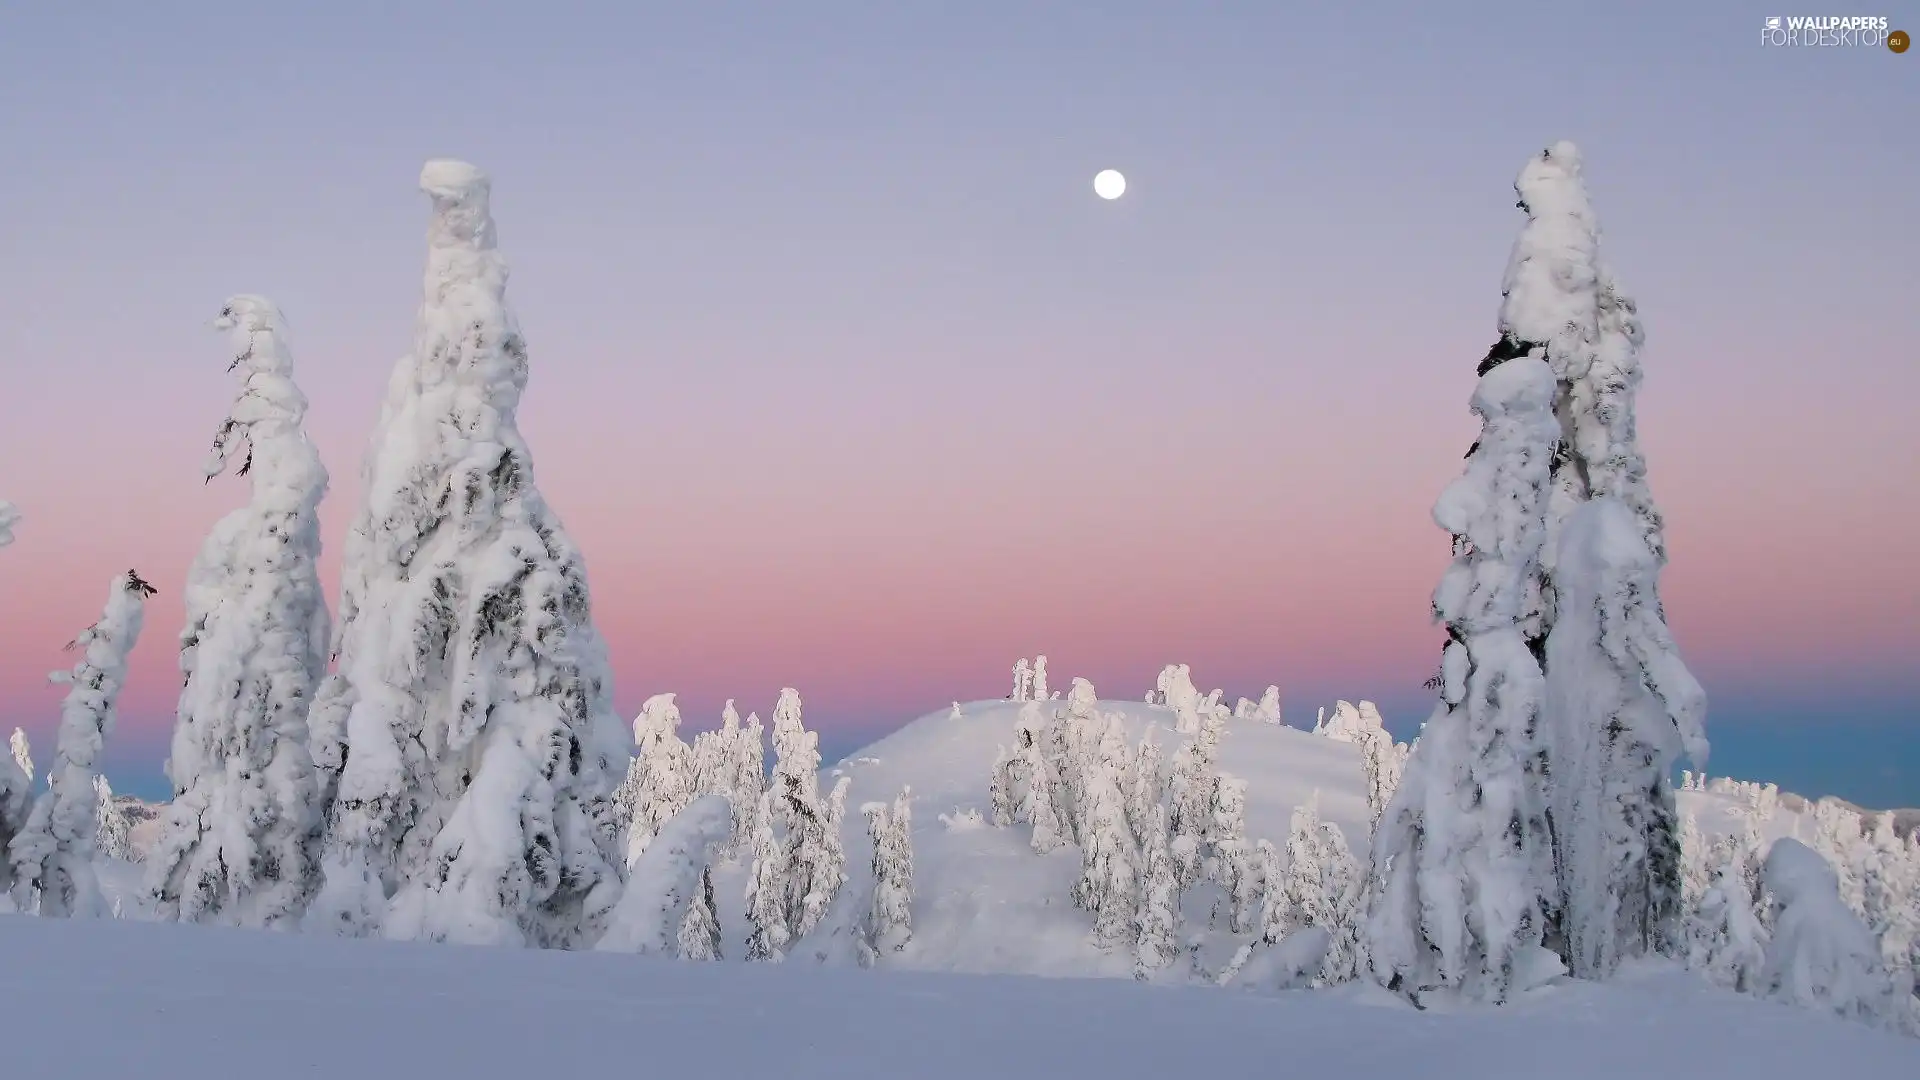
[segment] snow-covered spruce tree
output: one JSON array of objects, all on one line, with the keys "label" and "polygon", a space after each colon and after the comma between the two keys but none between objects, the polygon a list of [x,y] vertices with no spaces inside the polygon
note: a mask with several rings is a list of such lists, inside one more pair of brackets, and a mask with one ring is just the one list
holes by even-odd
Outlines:
[{"label": "snow-covered spruce tree", "polygon": [[1454,535],[1454,558],[1434,593],[1434,609],[1449,631],[1440,674],[1442,698],[1424,729],[1378,830],[1372,855],[1375,884],[1366,935],[1373,974],[1385,985],[1416,1000],[1424,990],[1445,990],[1496,1003],[1506,1000],[1517,966],[1541,940],[1557,903],[1540,712],[1545,680],[1527,641],[1527,627],[1542,543],[1549,468],[1558,429],[1551,412],[1555,384],[1550,367],[1536,356],[1518,356],[1485,363],[1471,403],[1483,426],[1462,476],[1448,487],[1434,506],[1435,522]]},{"label": "snow-covered spruce tree", "polygon": [[873,845],[872,865],[873,885],[864,937],[863,962],[870,967],[882,956],[905,948],[912,935],[913,856],[911,841],[910,789],[903,789],[891,805],[880,802],[867,803],[861,808],[869,820],[869,835]]},{"label": "snow-covered spruce tree", "polygon": [[1031,670],[1029,687],[1031,700],[1049,700],[1049,694],[1047,668],[1048,658],[1044,655],[1038,655],[1034,658]]},{"label": "snow-covered spruce tree", "polygon": [[710,906],[708,870],[712,849],[727,839],[733,815],[723,796],[707,795],[693,801],[661,826],[653,840],[633,866],[626,889],[607,922],[607,930],[594,946],[597,951],[677,956],[681,952],[682,932],[690,919],[697,923],[701,917],[694,912],[704,904]]},{"label": "snow-covered spruce tree", "polygon": [[715,730],[699,733],[692,744],[692,782],[696,795],[719,794],[732,798],[735,770],[734,759],[734,746],[740,736],[740,718],[731,699],[723,707],[721,726]]},{"label": "snow-covered spruce tree", "polygon": [[739,858],[753,846],[760,824],[758,816],[767,804],[762,797],[767,788],[767,773],[765,763],[765,729],[756,713],[751,712],[738,733],[733,750],[734,777],[731,797],[734,807],[734,829],[729,851],[732,858]]},{"label": "snow-covered spruce tree", "polygon": [[787,886],[783,874],[787,856],[773,828],[772,791],[761,795],[761,807],[757,814],[753,851],[744,898],[752,927],[746,949],[746,960],[776,962],[783,959],[790,936],[787,921]]},{"label": "snow-covered spruce tree", "polygon": [[1194,736],[1177,752],[1168,785],[1169,811],[1169,829],[1176,876],[1183,891],[1200,876],[1219,778],[1217,768],[1219,743],[1224,731],[1224,722],[1217,713],[1209,711],[1197,718]]},{"label": "snow-covered spruce tree", "polygon": [[[804,725],[801,699],[797,690],[786,688],[781,691],[773,713],[772,739],[776,756],[772,776],[771,789],[785,796],[787,779],[795,781],[799,801],[810,808],[818,805],[818,775],[820,764],[817,733],[807,730]],[[781,823],[789,829],[794,825],[793,817],[787,817]]]},{"label": "snow-covered spruce tree", "polygon": [[1208,877],[1220,885],[1226,894],[1228,928],[1238,934],[1255,930],[1259,919],[1264,881],[1258,851],[1245,835],[1245,809],[1247,781],[1222,773],[1216,786],[1207,841],[1209,850],[1203,865]]},{"label": "snow-covered spruce tree", "polygon": [[1016,788],[1018,781],[1018,771],[1015,766],[1016,758],[1009,755],[1004,744],[996,745],[995,757],[992,764],[989,791],[992,824],[997,827],[1007,827],[1014,823],[1016,810]]},{"label": "snow-covered spruce tree", "polygon": [[1009,699],[1015,702],[1025,702],[1033,699],[1032,684],[1032,670],[1028,660],[1024,657],[1017,659],[1013,667],[1013,688]]},{"label": "snow-covered spruce tree", "polygon": [[230,297],[215,325],[230,334],[238,392],[217,432],[203,475],[211,482],[245,450],[237,471],[250,482],[249,504],[224,516],[207,536],[188,574],[179,660],[184,679],[167,767],[174,791],[148,859],[147,885],[161,919],[294,929],[320,884],[321,816],[308,744],[307,715],[327,662],[329,618],[317,572],[320,544],[317,511],[330,479],[303,427],[308,401],[293,380],[283,318],[272,302],[257,296]]},{"label": "snow-covered spruce tree", "polygon": [[1402,776],[1408,751],[1407,747],[1395,743],[1390,735],[1382,728],[1367,732],[1360,742],[1365,790],[1370,813],[1370,829],[1376,832]]},{"label": "snow-covered spruce tree", "polygon": [[1045,854],[1071,841],[1071,827],[1060,811],[1054,795],[1059,786],[1053,777],[1053,770],[1041,745],[1041,731],[1023,724],[1016,734],[1022,743],[1015,759],[1025,783],[1016,811],[1016,819],[1029,822],[1032,826],[1030,845],[1036,853]]},{"label": "snow-covered spruce tree", "polygon": [[29,741],[23,729],[17,727],[9,740],[9,747],[13,763],[19,770],[29,785],[36,776]]},{"label": "snow-covered spruce tree", "polygon": [[1141,823],[1141,846],[1140,881],[1138,886],[1139,908],[1134,920],[1135,942],[1135,979],[1145,980],[1174,961],[1179,953],[1178,933],[1180,906],[1180,888],[1175,874],[1163,808],[1156,802]]},{"label": "snow-covered spruce tree", "polygon": [[1738,862],[1728,862],[1717,869],[1689,917],[1689,966],[1722,987],[1741,992],[1757,992],[1765,965],[1768,931],[1754,913],[1755,898]]},{"label": "snow-covered spruce tree", "polygon": [[1270,685],[1264,692],[1256,708],[1254,715],[1256,719],[1269,724],[1278,725],[1283,722],[1278,685]]},{"label": "snow-covered spruce tree", "polygon": [[1880,943],[1883,963],[1890,971],[1912,967],[1916,944],[1920,944],[1920,858],[1911,844],[1902,840],[1896,832],[1893,813],[1887,812],[1876,816],[1868,840],[1863,887],[1864,914],[1868,927]]},{"label": "snow-covered spruce tree", "polygon": [[627,818],[626,866],[631,869],[661,827],[681,813],[696,797],[691,749],[676,734],[681,717],[672,692],[649,697],[632,725],[637,752],[615,800],[621,816]]},{"label": "snow-covered spruce tree", "polygon": [[1705,761],[1704,691],[1682,662],[1661,612],[1657,584],[1659,565],[1629,504],[1605,495],[1582,504],[1562,524],[1554,581],[1560,607],[1547,643],[1547,709],[1551,725],[1552,801],[1563,907],[1561,922],[1564,957],[1576,977],[1604,977],[1625,958],[1657,951],[1682,955],[1681,851],[1676,801],[1669,777],[1682,753],[1698,764]]},{"label": "snow-covered spruce tree", "polygon": [[1081,844],[1082,871],[1071,893],[1075,904],[1094,915],[1093,935],[1096,941],[1108,946],[1130,939],[1140,904],[1138,893],[1141,875],[1138,866],[1139,846],[1127,823],[1120,774],[1097,758],[1085,762],[1084,826]]},{"label": "snow-covered spruce tree", "polygon": [[1338,827],[1319,818],[1317,790],[1305,805],[1296,809],[1291,824],[1288,845],[1288,866],[1282,887],[1292,913],[1288,932],[1301,927],[1316,927],[1328,933],[1328,945],[1316,982],[1323,985],[1348,981],[1356,976],[1360,961],[1360,903],[1365,887],[1364,874]]},{"label": "snow-covered spruce tree", "polygon": [[680,958],[695,961],[717,961],[723,959],[723,939],[718,920],[711,865],[702,866],[698,887],[679,926],[677,944]]},{"label": "snow-covered spruce tree", "polygon": [[1768,997],[1874,1024],[1894,1022],[1897,1016],[1892,984],[1880,963],[1879,949],[1865,925],[1841,901],[1833,868],[1813,850],[1791,837],[1775,841],[1764,863],[1763,880],[1777,907],[1760,991]]},{"label": "snow-covered spruce tree", "polygon": [[95,773],[94,786],[96,797],[96,814],[95,843],[98,854],[104,858],[118,860],[131,860],[134,854],[130,844],[130,822],[124,810],[117,804],[110,783],[104,775]]},{"label": "snow-covered spruce tree", "polygon": [[9,841],[15,910],[52,917],[97,917],[107,914],[94,868],[99,800],[94,782],[104,739],[114,728],[117,699],[125,679],[128,657],[142,631],[145,599],[157,591],[133,570],[115,576],[101,618],[74,638],[67,648],[84,650],[82,659],[69,670],[51,673],[50,682],[69,685],[56,735],[55,757],[48,769],[48,788],[37,797],[26,821]]},{"label": "snow-covered spruce tree", "polygon": [[1166,791],[1166,782],[1162,774],[1162,755],[1154,738],[1153,728],[1149,727],[1143,735],[1129,768],[1126,791],[1126,816],[1130,828],[1144,840],[1155,818],[1161,818],[1160,831],[1165,832],[1163,803]]},{"label": "snow-covered spruce tree", "polygon": [[324,887],[309,912],[310,923],[343,934],[576,948],[595,941],[622,888],[622,860],[612,800],[627,740],[613,709],[605,649],[594,627],[582,557],[534,485],[532,459],[514,418],[528,375],[527,348],[505,299],[506,263],[496,248],[487,175],[465,162],[438,160],[424,166],[420,185],[433,201],[424,288],[412,350],[394,371],[363,474],[364,502],[345,543],[336,672],[323,682],[309,720],[328,823]]},{"label": "snow-covered spruce tree", "polygon": [[[0,886],[10,890],[15,877],[9,850],[12,840],[25,826],[33,800],[31,772],[22,769],[17,759],[0,759]],[[23,744],[16,743],[16,757]]]},{"label": "snow-covered spruce tree", "polygon": [[[1858,813],[1836,799],[1826,798],[1814,802],[1810,808],[1814,826],[1810,847],[1825,860],[1836,876],[1838,894],[1849,910],[1864,918],[1866,909],[1864,861],[1870,850],[1865,839],[1864,822]],[[1754,816],[1758,818],[1760,804],[1757,798],[1753,801]]]}]

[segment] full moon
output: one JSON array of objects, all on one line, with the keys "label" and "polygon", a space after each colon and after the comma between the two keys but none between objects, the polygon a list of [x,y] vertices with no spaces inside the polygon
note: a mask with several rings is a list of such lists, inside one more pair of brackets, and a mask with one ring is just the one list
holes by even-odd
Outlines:
[{"label": "full moon", "polygon": [[1094,177],[1093,186],[1097,196],[1107,200],[1118,199],[1126,190],[1126,179],[1118,170],[1107,169],[1100,172]]}]

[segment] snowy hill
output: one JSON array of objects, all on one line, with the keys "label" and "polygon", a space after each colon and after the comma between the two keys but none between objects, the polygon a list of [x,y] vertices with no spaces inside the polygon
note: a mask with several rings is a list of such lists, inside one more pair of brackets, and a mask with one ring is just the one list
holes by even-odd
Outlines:
[{"label": "snowy hill", "polygon": [[[848,805],[893,798],[903,787],[912,787],[916,895],[914,939],[893,963],[914,970],[1133,978],[1133,962],[1127,951],[1104,951],[1087,940],[1090,918],[1069,901],[1069,890],[1080,869],[1079,851],[1068,846],[1041,856],[1029,849],[1027,825],[1005,828],[939,819],[972,811],[990,817],[988,786],[997,747],[1012,747],[1022,705],[1001,699],[962,705],[959,719],[946,710],[919,719],[829,769],[823,787],[841,772],[852,778]],[[1357,854],[1364,853],[1369,826],[1357,746],[1271,723],[1237,719],[1227,725],[1221,751],[1221,771],[1247,780],[1247,836],[1284,845],[1292,812],[1319,791],[1321,816],[1339,826]],[[1173,709],[1136,702],[1101,701],[1100,710],[1124,716],[1129,739],[1137,741],[1150,730],[1163,751],[1173,752],[1188,736],[1175,734]],[[869,847],[863,822],[850,815],[844,830],[855,884],[863,879],[861,856]],[[1185,911],[1188,924],[1203,923],[1217,891],[1197,889]],[[1215,940],[1207,958],[1222,963],[1228,934]]]},{"label": "snowy hill", "polygon": [[512,1078],[553,1074],[745,1077],[950,1080],[1097,1077],[1109,1080],[1191,1074],[1523,1078],[1615,1080],[1627,1076],[1891,1077],[1920,1075],[1920,1044],[1793,1008],[1705,990],[1672,970],[1630,971],[1614,982],[1556,986],[1504,1010],[1425,1015],[1371,992],[1263,996],[1198,989],[1147,989],[1110,982],[861,972],[804,965],[699,964],[625,956],[372,942],[126,921],[75,921],[0,917],[0,1014],[14,1033],[7,1060],[15,1075],[199,1080],[210,1075]]}]

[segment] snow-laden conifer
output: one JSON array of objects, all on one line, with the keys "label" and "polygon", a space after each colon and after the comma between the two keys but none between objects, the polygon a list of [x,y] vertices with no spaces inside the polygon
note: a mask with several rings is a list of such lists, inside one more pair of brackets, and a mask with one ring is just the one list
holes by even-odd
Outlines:
[{"label": "snow-laden conifer", "polygon": [[1301,927],[1317,927],[1328,934],[1327,949],[1317,981],[1323,984],[1347,981],[1356,975],[1360,958],[1360,901],[1364,893],[1364,874],[1338,827],[1320,819],[1317,790],[1305,805],[1297,808],[1291,822],[1287,847],[1288,861],[1283,888],[1291,913],[1284,928],[1288,933]]},{"label": "snow-laden conifer", "polygon": [[678,953],[682,959],[696,961],[717,961],[724,958],[722,933],[718,921],[711,865],[702,867],[697,889],[680,924],[677,936]]},{"label": "snow-laden conifer", "polygon": [[0,759],[0,885],[10,890],[14,879],[14,870],[10,853],[11,842],[26,825],[33,800],[31,774],[22,770],[14,759]]},{"label": "snow-laden conifer", "polygon": [[117,803],[109,781],[103,774],[94,774],[96,802],[95,844],[98,854],[104,858],[115,860],[131,860],[134,856],[130,842],[130,822],[126,813]]},{"label": "snow-laden conifer", "polygon": [[733,816],[723,796],[707,795],[693,801],[660,826],[654,838],[634,864],[624,893],[607,921],[607,930],[594,947],[597,951],[667,955],[680,955],[683,929],[691,913],[708,899],[705,892],[711,888],[707,873],[713,849],[727,839]]},{"label": "snow-laden conifer", "polygon": [[1880,961],[1879,949],[1865,925],[1841,902],[1836,875],[1826,860],[1798,840],[1783,837],[1770,848],[1763,869],[1763,880],[1776,906],[1761,990],[1768,997],[1870,1023],[1888,1023],[1897,1017],[1892,985]]},{"label": "snow-laden conifer", "polygon": [[1013,688],[1009,699],[1015,702],[1023,702],[1033,700],[1032,668],[1028,659],[1023,657],[1017,660],[1013,667]]},{"label": "snow-laden conifer", "polygon": [[622,816],[627,818],[626,866],[631,869],[661,827],[681,813],[696,797],[691,749],[676,735],[681,716],[672,693],[662,693],[648,699],[632,725],[637,752],[629,768],[628,778],[615,796]]},{"label": "snow-laden conifer", "polygon": [[1176,876],[1183,890],[1191,886],[1200,875],[1219,777],[1217,767],[1219,745],[1224,729],[1222,718],[1210,710],[1198,718],[1194,735],[1176,754],[1168,785],[1170,846],[1173,856]]},{"label": "snow-laden conifer", "polygon": [[322,684],[311,718],[314,753],[329,814],[324,884],[310,921],[339,933],[572,948],[594,942],[622,887],[622,860],[611,798],[627,756],[580,554],[534,485],[532,459],[514,418],[528,375],[527,348],[505,299],[507,267],[496,247],[487,176],[471,164],[442,160],[426,164],[420,183],[433,202],[424,290],[412,349],[393,374],[363,475],[364,502],[345,543],[336,672]]},{"label": "snow-laden conifer", "polygon": [[1180,903],[1180,889],[1174,870],[1164,812],[1157,801],[1141,823],[1141,877],[1138,888],[1139,908],[1135,918],[1135,978],[1144,980],[1176,959],[1179,949],[1178,934]]},{"label": "snow-laden conifer", "polygon": [[1599,497],[1580,505],[1563,523],[1555,577],[1559,608],[1547,645],[1547,713],[1551,727],[1552,797],[1563,913],[1561,926],[1569,968],[1576,977],[1605,977],[1626,957],[1680,948],[1682,911],[1677,807],[1669,778],[1681,754],[1703,763],[1708,749],[1702,727],[1705,692],[1683,664],[1661,611],[1658,589],[1659,560],[1647,546],[1631,507],[1612,497]]},{"label": "snow-laden conifer", "polygon": [[1153,819],[1161,818],[1160,830],[1165,833],[1163,801],[1165,797],[1166,781],[1162,774],[1163,757],[1154,737],[1154,729],[1150,726],[1142,736],[1129,767],[1126,783],[1126,816],[1130,828],[1144,840]]},{"label": "snow-laden conifer", "polygon": [[1053,778],[1051,765],[1041,746],[1039,731],[1023,726],[1018,734],[1022,742],[1017,758],[1025,784],[1016,813],[1018,819],[1031,823],[1030,847],[1037,853],[1044,854],[1052,851],[1071,839],[1071,828],[1056,803],[1055,795],[1058,785]]},{"label": "snow-laden conifer", "polygon": [[730,846],[731,855],[737,858],[748,852],[755,842],[759,826],[759,814],[767,804],[762,797],[767,789],[767,773],[765,763],[765,728],[755,712],[750,712],[746,721],[737,734],[733,751],[734,778],[731,797],[734,805],[734,831]]},{"label": "snow-laden conifer", "polygon": [[751,928],[746,950],[746,960],[777,962],[783,959],[790,937],[787,921],[787,886],[783,873],[786,862],[786,854],[773,827],[772,790],[761,796],[762,806],[757,814],[752,858],[744,897]]},{"label": "snow-laden conifer", "polygon": [[1254,718],[1264,723],[1278,725],[1283,723],[1279,692],[1277,685],[1270,685],[1263,693],[1254,712]]},{"label": "snow-laden conifer", "polygon": [[1550,458],[1558,430],[1553,417],[1554,373],[1538,356],[1519,356],[1485,365],[1471,404],[1483,425],[1462,477],[1449,486],[1434,506],[1434,521],[1454,536],[1454,558],[1434,593],[1434,611],[1448,626],[1441,673],[1442,699],[1424,729],[1376,835],[1372,858],[1376,885],[1367,934],[1372,970],[1385,986],[1409,995],[1441,987],[1493,1002],[1505,1001],[1519,960],[1540,942],[1557,897],[1547,806],[1544,741],[1539,726],[1545,679],[1527,641],[1526,625],[1542,543]]},{"label": "snow-laden conifer", "polygon": [[910,789],[903,789],[891,805],[876,801],[862,806],[869,823],[869,835],[873,848],[871,868],[873,882],[864,938],[869,950],[863,955],[869,967],[879,958],[905,948],[912,935],[913,855],[912,849]]},{"label": "snow-laden conifer", "polygon": [[330,479],[303,427],[308,402],[294,381],[281,312],[265,297],[238,296],[228,299],[215,326],[230,334],[236,397],[215,435],[204,475],[210,482],[245,451],[237,472],[250,480],[248,504],[222,517],[205,540],[188,574],[179,660],[184,679],[167,768],[174,790],[147,861],[147,883],[160,918],[259,927],[293,928],[320,884],[319,850],[323,825],[308,744],[307,716],[326,666],[329,618],[317,572],[320,544],[317,511]]},{"label": "snow-laden conifer", "polygon": [[1384,728],[1366,732],[1360,742],[1365,790],[1370,816],[1370,829],[1376,832],[1403,774],[1409,748],[1403,744],[1397,744]]},{"label": "snow-laden conifer", "polygon": [[1730,861],[1716,869],[1688,920],[1689,966],[1720,986],[1742,992],[1757,992],[1764,969],[1769,932],[1754,912],[1755,898],[1739,863]]},{"label": "snow-laden conifer", "polygon": [[1030,676],[1030,697],[1035,700],[1048,700],[1050,695],[1047,670],[1048,658],[1044,655],[1037,655],[1033,660]]},{"label": "snow-laden conifer", "polygon": [[1008,827],[1015,821],[1016,805],[1016,790],[1018,771],[1015,767],[1015,758],[1009,755],[1004,744],[998,744],[992,765],[989,792],[992,824],[998,827]]},{"label": "snow-laden conifer", "polygon": [[48,787],[37,797],[25,822],[8,842],[15,910],[53,917],[99,917],[107,914],[94,866],[97,844],[99,795],[94,784],[104,740],[115,725],[117,699],[126,677],[128,657],[142,631],[145,599],[157,591],[131,569],[114,577],[101,618],[74,638],[67,648],[82,650],[82,658],[71,669],[52,673],[49,681],[69,686],[56,734],[55,756],[47,771]]},{"label": "snow-laden conifer", "polygon": [[9,745],[12,761],[29,785],[35,777],[35,769],[28,738],[23,729],[17,727],[9,739]]},{"label": "snow-laden conifer", "polygon": [[1081,845],[1082,869],[1071,895],[1076,904],[1094,915],[1093,935],[1096,941],[1109,945],[1130,939],[1140,905],[1139,894],[1140,880],[1138,843],[1127,824],[1119,774],[1095,761],[1086,772],[1086,814]]}]

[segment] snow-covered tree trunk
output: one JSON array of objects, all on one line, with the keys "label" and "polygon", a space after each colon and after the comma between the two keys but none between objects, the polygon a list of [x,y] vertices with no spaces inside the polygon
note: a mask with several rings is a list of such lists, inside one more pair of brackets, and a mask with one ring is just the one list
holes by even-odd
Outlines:
[{"label": "snow-covered tree trunk", "polygon": [[412,349],[393,374],[363,478],[365,501],[345,544],[336,673],[323,682],[311,719],[314,754],[328,808],[325,885],[309,916],[313,924],[346,934],[576,948],[595,941],[622,888],[622,862],[611,798],[626,754],[581,556],[535,486],[531,456],[514,420],[528,373],[527,348],[505,299],[507,267],[496,247],[487,176],[467,163],[441,160],[426,164],[420,183],[433,202],[424,293]]},{"label": "snow-covered tree trunk", "polygon": [[1701,726],[1705,694],[1681,660],[1661,613],[1657,585],[1659,561],[1647,547],[1631,507],[1609,496],[1585,502],[1563,522],[1554,582],[1561,605],[1547,644],[1547,710],[1551,726],[1553,804],[1560,880],[1565,902],[1562,924],[1567,964],[1576,977],[1604,977],[1624,958],[1656,951],[1679,953],[1682,947],[1681,858],[1677,809],[1669,778],[1682,753],[1700,764],[1708,752]]},{"label": "snow-covered tree trunk", "polygon": [[319,850],[322,822],[308,744],[307,715],[326,665],[329,619],[316,570],[320,547],[317,511],[329,477],[302,426],[308,402],[293,380],[283,318],[273,303],[255,295],[229,298],[215,326],[230,333],[239,385],[234,402],[214,439],[204,478],[218,477],[244,447],[239,473],[251,479],[249,505],[223,516],[204,543],[188,575],[179,660],[184,679],[168,766],[174,792],[148,860],[148,885],[161,918],[261,927],[294,928],[320,884]]},{"label": "snow-covered tree trunk", "polygon": [[1441,699],[1417,744],[1377,833],[1372,856],[1376,883],[1367,936],[1373,973],[1387,987],[1415,997],[1427,989],[1448,989],[1493,1002],[1504,1001],[1524,954],[1538,945],[1557,904],[1541,713],[1545,679],[1526,638],[1545,529],[1547,486],[1557,427],[1551,412],[1555,385],[1552,370],[1538,356],[1519,356],[1485,363],[1471,404],[1483,425],[1462,477],[1449,486],[1434,507],[1435,522],[1454,535],[1454,559],[1434,593],[1434,611],[1446,623],[1449,639],[1442,657]]},{"label": "snow-covered tree trunk", "polygon": [[69,670],[51,673],[50,682],[69,685],[56,735],[55,756],[48,770],[48,788],[36,798],[27,820],[9,841],[15,909],[51,917],[99,917],[107,914],[95,871],[99,797],[94,783],[105,737],[114,729],[117,699],[125,679],[128,657],[142,630],[145,600],[157,590],[131,570],[114,577],[101,619],[77,635],[67,648],[83,650],[82,659]]}]

